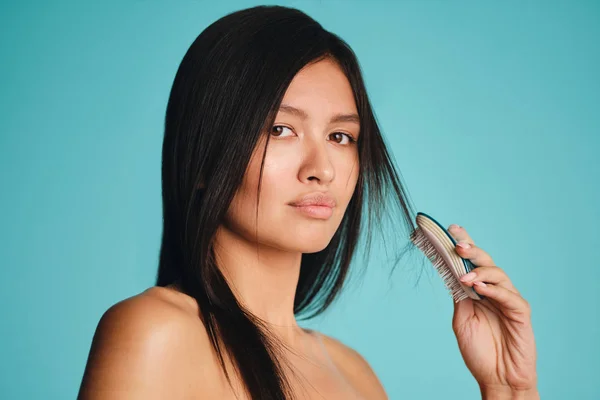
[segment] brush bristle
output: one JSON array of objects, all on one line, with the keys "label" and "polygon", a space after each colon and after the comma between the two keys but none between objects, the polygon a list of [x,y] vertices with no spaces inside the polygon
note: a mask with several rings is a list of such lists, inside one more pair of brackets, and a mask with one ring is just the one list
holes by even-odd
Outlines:
[{"label": "brush bristle", "polygon": [[469,297],[465,292],[459,282],[453,274],[450,268],[441,256],[439,256],[437,251],[424,234],[419,226],[417,227],[410,236],[410,240],[419,248],[432,263],[434,267],[442,278],[445,285],[453,299],[457,303]]}]

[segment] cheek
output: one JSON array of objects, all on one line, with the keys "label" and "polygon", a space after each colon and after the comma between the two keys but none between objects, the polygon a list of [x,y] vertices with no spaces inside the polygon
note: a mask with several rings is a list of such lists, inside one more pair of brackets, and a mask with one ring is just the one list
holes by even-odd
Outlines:
[{"label": "cheek", "polygon": [[351,163],[346,162],[341,164],[338,170],[340,173],[340,183],[342,187],[340,189],[344,194],[344,195],[348,197],[348,201],[354,192],[358,179],[360,171],[360,166],[357,158]]},{"label": "cheek", "polygon": [[[279,160],[273,157],[265,159],[260,192],[259,213],[259,230],[265,229],[269,230],[284,223],[286,218],[286,211],[287,203],[291,201],[295,197],[298,190],[295,182],[296,178],[290,160]],[[258,181],[256,179],[255,193],[257,189]],[[252,212],[256,214],[255,207]],[[253,206],[256,207],[256,201]]]},{"label": "cheek", "polygon": [[256,225],[256,209],[259,205],[258,215],[259,232],[267,227],[280,225],[285,218],[285,209],[287,202],[292,200],[294,191],[293,182],[294,184],[293,166],[289,159],[275,157],[271,154],[267,154],[264,165],[260,190],[260,205],[257,201],[257,195],[262,157],[255,157],[250,163],[240,187],[236,193],[228,210],[226,218],[227,225],[238,231],[254,232]]}]

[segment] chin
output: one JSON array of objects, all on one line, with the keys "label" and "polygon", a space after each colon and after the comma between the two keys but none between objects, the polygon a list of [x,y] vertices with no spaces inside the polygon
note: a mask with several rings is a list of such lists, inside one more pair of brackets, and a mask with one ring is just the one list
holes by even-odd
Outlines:
[{"label": "chin", "polygon": [[325,246],[318,247],[308,248],[301,251],[304,254],[308,254],[315,253],[319,252],[323,250],[327,247],[327,244],[323,245]]},{"label": "chin", "polygon": [[313,235],[309,238],[305,238],[301,236],[292,236],[294,239],[294,243],[289,246],[295,248],[296,251],[303,253],[314,253],[319,252],[326,248],[330,242],[332,238],[331,236],[319,235],[321,236]]}]

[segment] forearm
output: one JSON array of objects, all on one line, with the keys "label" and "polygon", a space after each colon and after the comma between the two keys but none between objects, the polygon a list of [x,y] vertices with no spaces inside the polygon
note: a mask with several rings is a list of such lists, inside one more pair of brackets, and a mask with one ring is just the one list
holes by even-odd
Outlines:
[{"label": "forearm", "polygon": [[539,393],[536,388],[530,390],[516,391],[509,388],[492,388],[480,387],[481,392],[482,400],[540,400]]}]

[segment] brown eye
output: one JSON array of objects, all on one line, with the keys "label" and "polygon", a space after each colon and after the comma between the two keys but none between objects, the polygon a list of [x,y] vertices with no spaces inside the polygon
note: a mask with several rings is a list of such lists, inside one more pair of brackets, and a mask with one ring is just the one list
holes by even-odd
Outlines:
[{"label": "brown eye", "polygon": [[[355,143],[355,139],[350,135],[342,132],[336,132],[331,135],[336,137],[335,141],[336,143],[348,145],[349,144]],[[344,137],[347,138],[347,142],[343,142],[344,138]]]},{"label": "brown eye", "polygon": [[271,134],[276,137],[281,137],[283,128],[284,129],[291,129],[287,127],[279,125],[276,125],[272,127],[272,129]]}]

